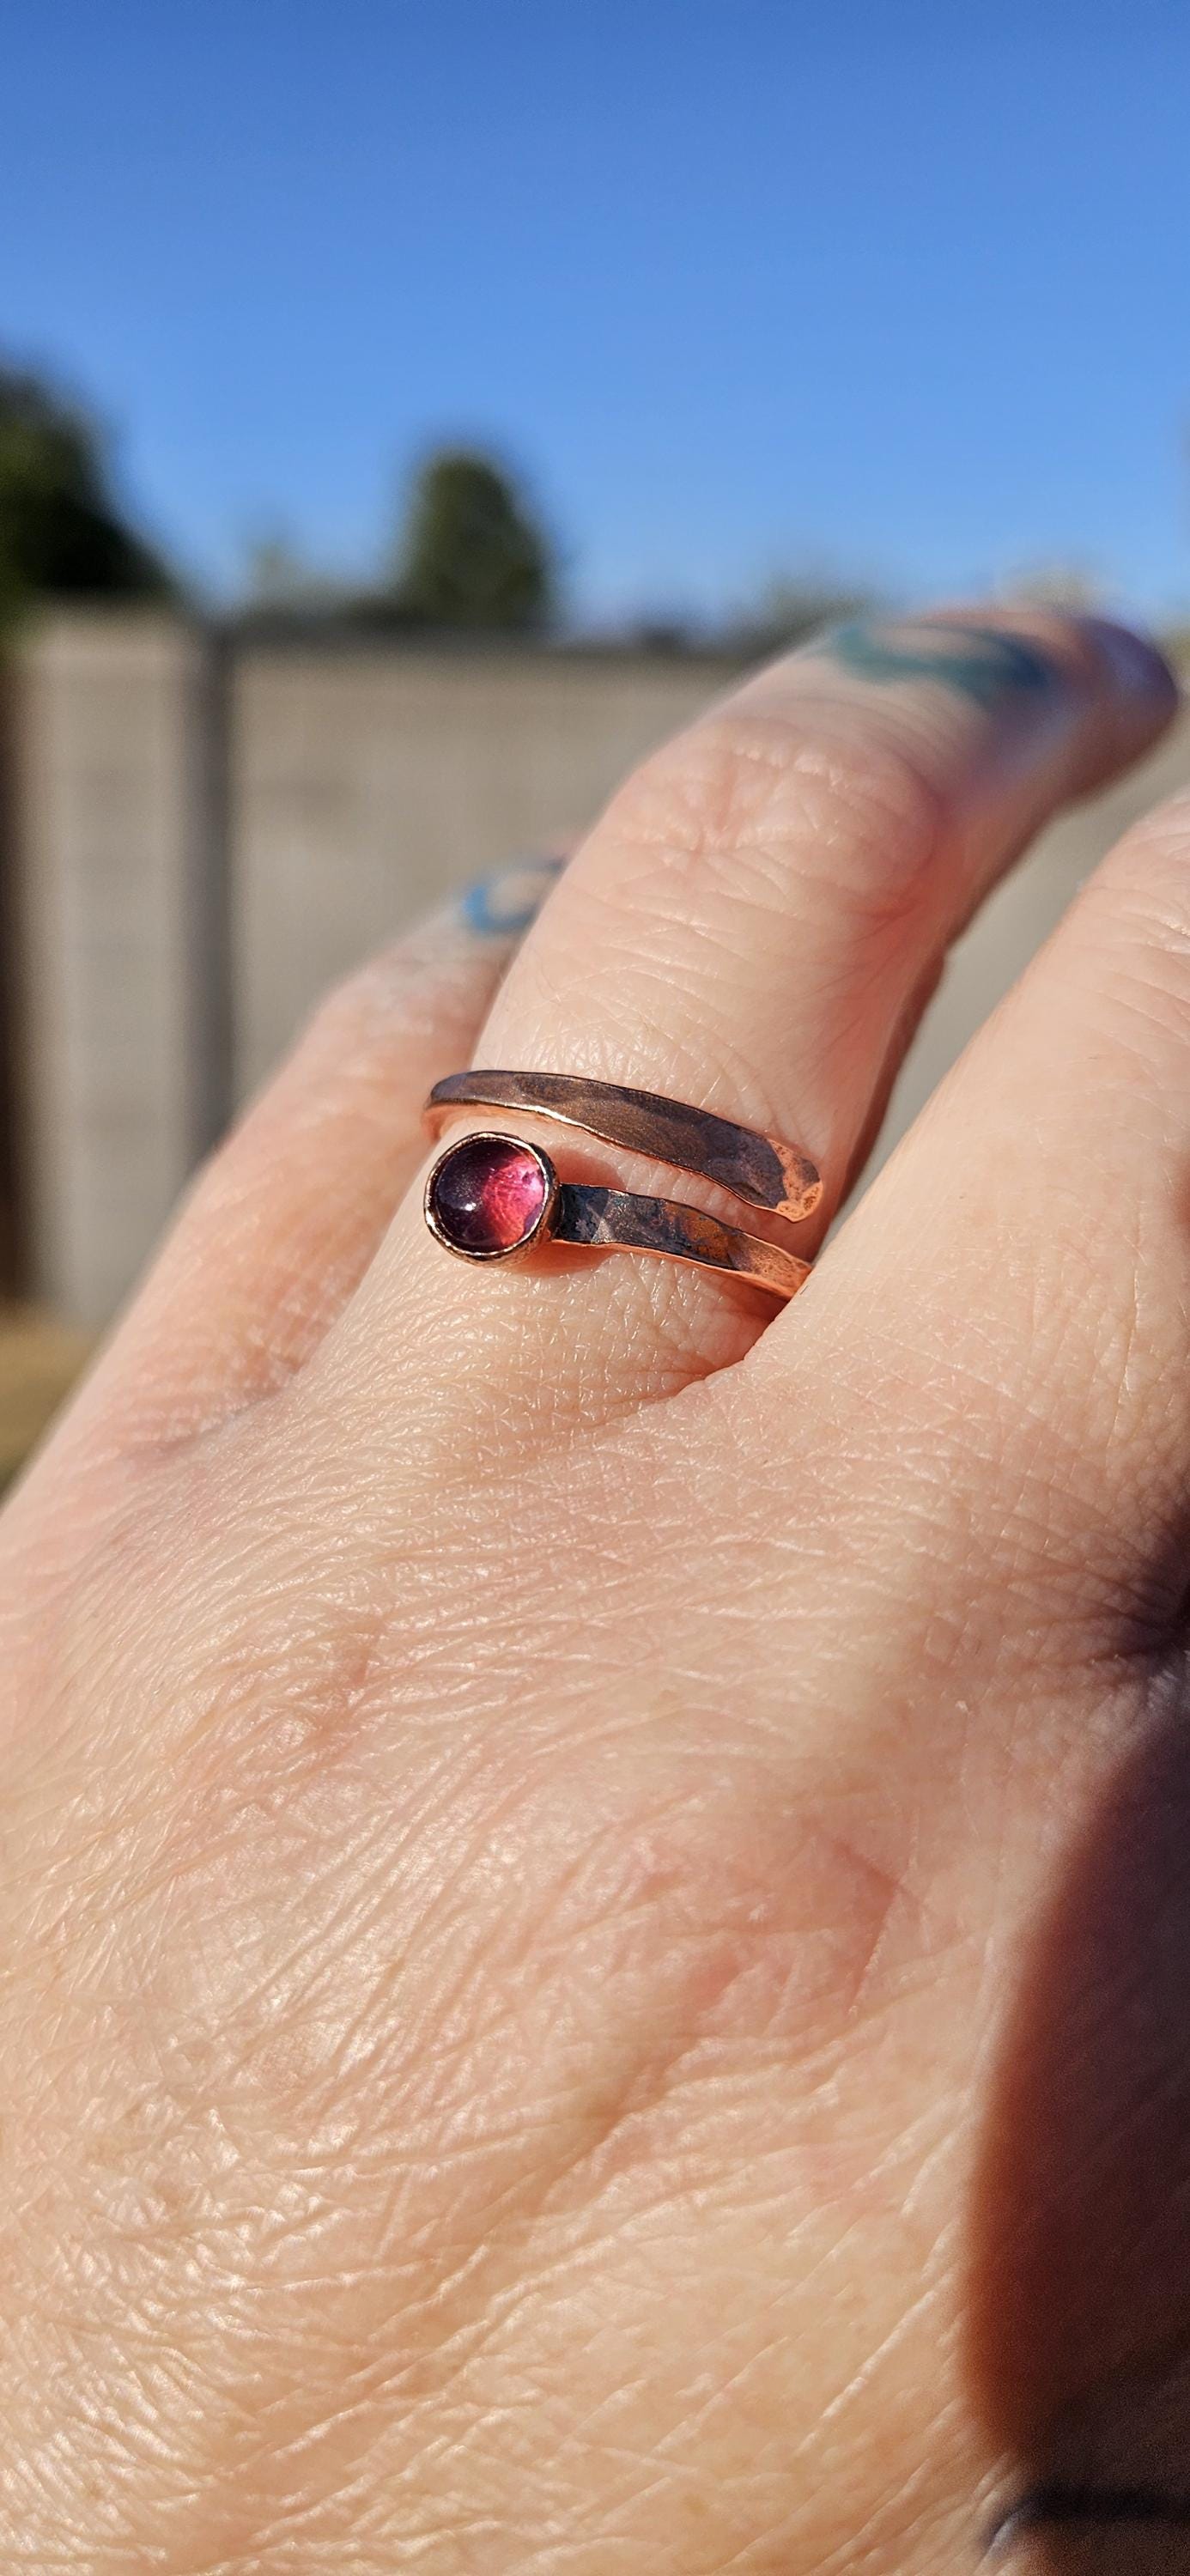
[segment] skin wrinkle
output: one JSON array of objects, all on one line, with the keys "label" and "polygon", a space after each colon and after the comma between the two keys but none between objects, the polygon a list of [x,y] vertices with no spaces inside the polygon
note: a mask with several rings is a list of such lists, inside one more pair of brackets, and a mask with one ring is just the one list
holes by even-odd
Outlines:
[{"label": "skin wrinkle", "polygon": [[[709,845],[705,834],[688,846],[663,822],[644,833],[631,808],[610,817],[628,850],[641,838],[652,866],[643,887],[629,868],[624,886],[588,894],[604,908],[606,932],[617,938],[625,892],[631,894],[634,949],[639,949],[642,916],[685,961],[689,905],[683,871],[697,871],[700,910],[712,890],[728,900],[730,921],[739,923],[742,856],[763,861],[759,884],[770,886],[774,922],[787,917],[789,898],[788,846],[797,840],[821,874],[820,894],[837,899],[839,862],[832,853],[868,851],[865,864],[850,867],[847,894],[860,956],[838,964],[839,992],[850,1008],[853,981],[866,944],[874,955],[920,932],[920,916],[927,890],[934,905],[944,898],[945,811],[940,793],[893,752],[861,790],[842,754],[828,765],[815,745],[798,742],[791,757],[783,723],[774,744],[764,745],[762,811],[768,797],[779,795],[780,813],[751,839],[743,822],[724,818]],[[732,1064],[726,1085],[717,1052],[720,1094],[740,1116],[764,1128],[781,1127],[783,1112],[772,1096],[756,1092],[754,1068],[745,1059]],[[722,945],[723,928],[695,911],[691,934]],[[672,1003],[660,1022],[663,1036],[673,1027]],[[756,907],[757,870],[752,866],[750,907]],[[724,758],[740,757],[734,738]],[[803,889],[813,889],[803,870]]]},{"label": "skin wrinkle", "polygon": [[[686,838],[664,827],[665,775],[647,780],[648,813],[660,799],[663,823],[650,834],[649,849],[677,877],[680,893],[694,892],[694,917],[707,899],[727,890],[737,899],[740,862],[750,861],[749,884],[762,888],[778,913],[790,898],[788,850],[794,840],[806,843],[806,871],[796,889],[798,899],[824,881],[833,886],[843,870],[849,899],[871,905],[870,928],[900,931],[924,896],[934,908],[946,900],[938,868],[952,828],[947,797],[925,765],[894,744],[866,746],[862,766],[841,747],[832,754],[789,719],[756,712],[725,726],[721,745],[705,744],[702,757],[721,782],[718,810],[706,812],[707,771],[700,776],[692,830]],[[632,812],[631,791],[616,812],[621,831]],[[674,919],[673,890],[664,872],[657,884],[668,892],[667,914]],[[683,775],[680,792],[685,796],[691,783]],[[651,900],[649,880],[640,891]],[[683,923],[688,904],[675,917]]]}]

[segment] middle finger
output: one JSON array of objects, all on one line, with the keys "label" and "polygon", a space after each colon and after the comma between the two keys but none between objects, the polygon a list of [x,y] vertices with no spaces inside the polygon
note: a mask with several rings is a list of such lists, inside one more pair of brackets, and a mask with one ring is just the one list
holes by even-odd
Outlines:
[{"label": "middle finger", "polygon": [[[554,892],[500,993],[479,1045],[477,1063],[575,1073],[662,1092],[803,1145],[824,1173],[819,1233],[846,1191],[948,942],[1010,861],[1052,811],[1129,763],[1165,726],[1177,696],[1161,658],[1134,636],[1097,620],[984,613],[846,629],[757,677],[654,758],[628,783]],[[472,1267],[452,1260],[426,1231],[416,1190],[326,1353],[339,1405],[353,1379],[373,1414],[382,1372],[395,1371],[394,1393],[412,1370],[450,1442],[498,1422],[502,1454],[555,1428],[609,1417],[741,1356],[773,1310],[753,1291],[647,1257]],[[461,1115],[448,1133],[509,1124],[546,1145],[565,1175],[694,1196],[699,1193],[524,1116]]]}]

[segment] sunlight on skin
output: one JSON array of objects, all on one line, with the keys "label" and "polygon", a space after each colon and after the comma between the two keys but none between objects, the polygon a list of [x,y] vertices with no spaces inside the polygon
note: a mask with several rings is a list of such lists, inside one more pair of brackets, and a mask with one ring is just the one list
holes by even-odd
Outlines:
[{"label": "sunlight on skin", "polygon": [[[1042,2576],[1169,2576],[1190,2437],[1189,1784],[1182,1661],[1190,1377],[1190,808],[1167,809],[1120,847],[779,1318],[727,1282],[648,1260],[467,1270],[426,1229],[420,1104],[434,1079],[471,1064],[595,1073],[804,1140],[827,1184],[806,1243],[823,1237],[948,941],[1049,813],[1138,758],[1173,715],[1173,684],[1150,648],[1096,621],[985,611],[850,628],[759,677],[643,766],[570,862],[517,860],[336,995],[197,1188],[139,1304],[0,1523],[3,2171],[0,2558],[47,2576],[253,2568],[262,2576],[479,2576],[947,2576],[983,2561]],[[643,1185],[588,1137],[594,1183]]]}]

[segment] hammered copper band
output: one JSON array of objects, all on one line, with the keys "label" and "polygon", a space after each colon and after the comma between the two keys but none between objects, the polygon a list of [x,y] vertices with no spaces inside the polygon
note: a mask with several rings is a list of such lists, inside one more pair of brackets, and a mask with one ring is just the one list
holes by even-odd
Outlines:
[{"label": "hammered copper band", "polygon": [[470,1068],[435,1084],[424,1111],[430,1128],[451,1108],[481,1106],[518,1110],[572,1124],[640,1156],[710,1180],[736,1198],[797,1222],[812,1214],[822,1198],[822,1178],[812,1159],[798,1146],[654,1093],[567,1074]]},{"label": "hammered copper band", "polygon": [[[553,1241],[595,1250],[624,1249],[697,1263],[788,1300],[803,1285],[811,1266],[782,1241],[758,1237],[682,1201],[561,1180],[543,1149],[505,1131],[472,1131],[440,1154],[427,1179],[423,1211],[431,1231],[449,1251],[476,1262],[506,1261]],[[433,1131],[451,1111],[482,1105],[509,1107],[580,1127],[637,1154],[709,1179],[726,1192],[771,1210],[777,1218],[803,1217],[819,1202],[822,1184],[816,1168],[799,1149],[661,1096],[564,1075],[471,1070],[435,1084],[423,1113]]]},{"label": "hammered copper band", "polygon": [[781,1247],[724,1223],[684,1203],[593,1186],[560,1183],[549,1230],[551,1240],[592,1247],[632,1249],[690,1262],[724,1272],[786,1300],[794,1295],[809,1275],[809,1263]]}]

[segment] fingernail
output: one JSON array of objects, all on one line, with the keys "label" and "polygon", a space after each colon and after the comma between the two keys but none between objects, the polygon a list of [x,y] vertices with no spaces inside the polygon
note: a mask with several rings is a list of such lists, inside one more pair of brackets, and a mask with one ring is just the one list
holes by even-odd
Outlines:
[{"label": "fingernail", "polygon": [[1124,696],[1144,704],[1148,710],[1161,703],[1175,704],[1181,696],[1179,677],[1161,651],[1150,639],[1133,629],[1102,618],[1088,617],[1081,620],[1108,666],[1114,687]]},{"label": "fingernail", "polygon": [[565,856],[549,853],[522,859],[473,884],[462,895],[459,908],[464,922],[473,933],[490,940],[516,939],[528,929],[565,864]]}]

